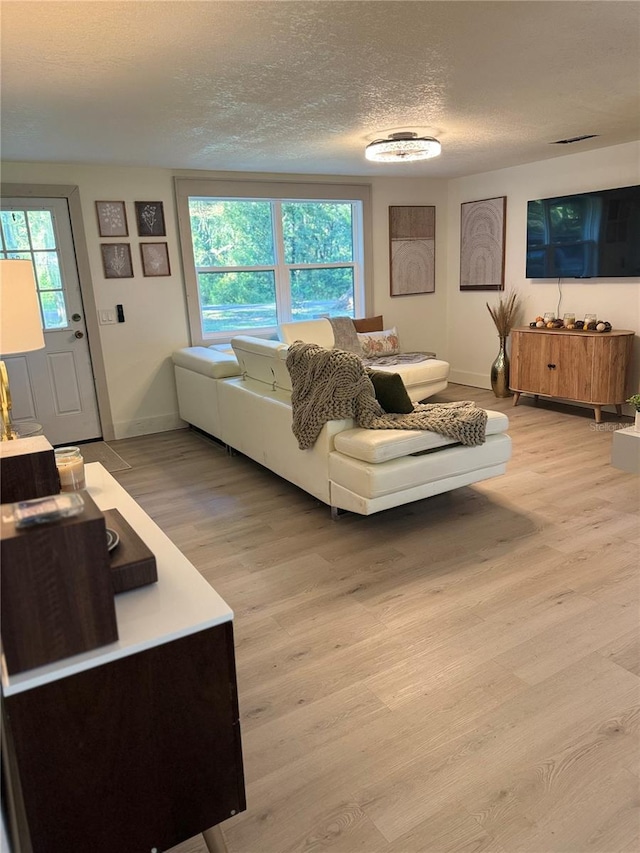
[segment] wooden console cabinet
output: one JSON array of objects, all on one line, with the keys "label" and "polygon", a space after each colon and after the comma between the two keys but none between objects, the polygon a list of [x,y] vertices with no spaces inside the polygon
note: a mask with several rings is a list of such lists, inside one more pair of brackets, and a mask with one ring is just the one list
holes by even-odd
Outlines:
[{"label": "wooden console cabinet", "polygon": [[86,465],[87,489],[101,510],[116,507],[157,558],[158,580],[155,584],[122,593],[115,598],[119,635],[117,642],[14,675],[3,674],[3,792],[8,811],[12,853],[160,853],[246,809],[234,656],[232,610],[118,483],[97,463]]},{"label": "wooden console cabinet", "polygon": [[511,332],[511,361],[510,388],[515,393],[514,406],[518,403],[521,393],[525,392],[542,396],[555,397],[588,404],[594,408],[596,422],[601,423],[601,406],[615,404],[617,413],[621,415],[621,405],[629,395],[627,387],[627,374],[634,337],[634,331],[618,330],[604,333],[583,331],[518,328]]}]

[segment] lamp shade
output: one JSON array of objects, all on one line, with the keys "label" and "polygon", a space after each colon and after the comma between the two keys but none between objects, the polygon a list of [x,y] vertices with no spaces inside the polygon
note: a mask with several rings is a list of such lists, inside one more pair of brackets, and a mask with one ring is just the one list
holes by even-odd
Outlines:
[{"label": "lamp shade", "polygon": [[41,322],[40,307],[31,260],[0,260],[0,354],[5,355],[36,350],[45,346]]}]

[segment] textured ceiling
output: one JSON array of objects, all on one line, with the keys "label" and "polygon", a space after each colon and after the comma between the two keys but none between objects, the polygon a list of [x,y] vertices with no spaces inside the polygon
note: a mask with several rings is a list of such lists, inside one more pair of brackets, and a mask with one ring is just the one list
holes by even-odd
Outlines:
[{"label": "textured ceiling", "polygon": [[[634,0],[491,2],[457,0],[412,2],[330,2],[311,0],[304,2],[188,2],[135,2],[28,2],[2,1],[2,159],[154,166],[177,168],[362,175],[461,176],[640,138],[640,4]],[[442,157],[412,164],[370,164],[363,156],[368,141],[404,129],[435,136],[443,143]],[[595,133],[599,138],[567,146],[551,146],[554,140]]]}]

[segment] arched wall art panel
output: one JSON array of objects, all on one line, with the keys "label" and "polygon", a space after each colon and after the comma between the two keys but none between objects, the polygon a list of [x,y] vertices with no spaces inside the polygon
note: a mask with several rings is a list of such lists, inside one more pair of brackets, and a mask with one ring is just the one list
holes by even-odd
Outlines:
[{"label": "arched wall art panel", "polygon": [[506,196],[490,199],[461,203],[460,284],[460,290],[504,290]]}]

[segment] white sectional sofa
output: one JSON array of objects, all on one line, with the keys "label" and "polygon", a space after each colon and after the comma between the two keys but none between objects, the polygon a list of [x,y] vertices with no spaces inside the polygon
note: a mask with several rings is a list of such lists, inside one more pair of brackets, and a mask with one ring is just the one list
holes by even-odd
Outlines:
[{"label": "white sectional sofa", "polygon": [[[448,362],[433,358],[414,363],[404,363],[385,366],[376,365],[376,370],[400,374],[412,402],[419,402],[447,388],[450,366]],[[289,345],[298,340],[319,345],[329,349],[333,348],[335,341],[333,329],[328,319],[322,318],[313,320],[284,323],[279,326],[280,339]]]},{"label": "white sectional sofa", "polygon": [[275,472],[331,507],[366,515],[503,474],[511,454],[511,441],[506,432],[509,419],[502,413],[488,412],[486,443],[475,447],[464,447],[447,438],[429,431],[360,429],[352,420],[335,420],[327,422],[313,448],[301,451],[292,430],[291,384],[286,362],[288,344],[240,335],[231,341],[235,357],[211,348],[193,347],[180,350],[173,354],[180,414],[183,419]]}]

